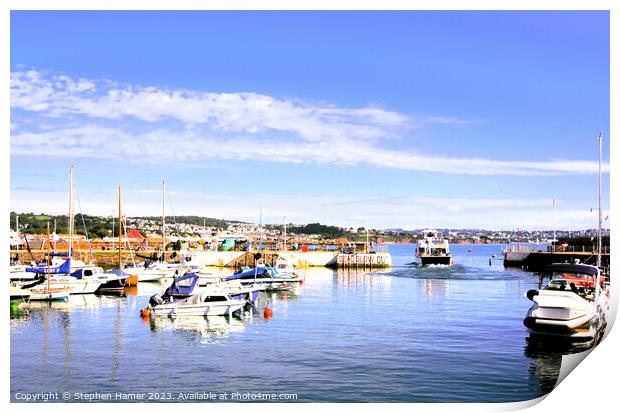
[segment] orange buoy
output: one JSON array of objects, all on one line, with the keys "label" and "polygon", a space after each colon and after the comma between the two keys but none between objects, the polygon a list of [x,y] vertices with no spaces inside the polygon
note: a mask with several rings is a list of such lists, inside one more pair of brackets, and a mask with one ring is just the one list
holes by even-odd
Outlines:
[{"label": "orange buoy", "polygon": [[138,285],[138,277],[139,276],[135,275],[127,278],[126,285],[127,287],[136,286]]},{"label": "orange buoy", "polygon": [[271,318],[273,314],[273,311],[269,308],[268,307],[264,309],[264,317],[267,318]]},{"label": "orange buoy", "polygon": [[300,280],[299,283],[299,285],[303,285],[304,281],[305,280]]},{"label": "orange buoy", "polygon": [[150,318],[151,313],[149,308],[148,307],[141,310],[140,315],[143,318]]}]

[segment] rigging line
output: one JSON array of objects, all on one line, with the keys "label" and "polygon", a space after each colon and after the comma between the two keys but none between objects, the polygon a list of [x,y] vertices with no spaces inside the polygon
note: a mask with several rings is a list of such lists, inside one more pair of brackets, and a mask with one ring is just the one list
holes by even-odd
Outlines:
[{"label": "rigging line", "polygon": [[175,230],[178,228],[176,228],[177,222],[176,224],[176,219],[172,202],[168,189],[166,187],[166,190],[167,200],[172,214],[173,222]]},{"label": "rigging line", "polygon": [[84,218],[84,215],[81,208],[81,204],[79,198],[79,194],[75,193],[76,200],[77,200],[81,218],[84,228],[87,241],[89,249],[89,254],[90,260],[94,260],[94,257],[91,246],[90,237],[89,237]]},{"label": "rigging line", "polygon": [[[133,253],[129,239],[127,235],[127,217],[123,215],[123,222],[122,227],[124,230],[125,238],[124,245],[126,246],[130,253],[131,260],[134,268],[136,267],[136,265]],[[122,238],[123,234],[121,234]]]}]

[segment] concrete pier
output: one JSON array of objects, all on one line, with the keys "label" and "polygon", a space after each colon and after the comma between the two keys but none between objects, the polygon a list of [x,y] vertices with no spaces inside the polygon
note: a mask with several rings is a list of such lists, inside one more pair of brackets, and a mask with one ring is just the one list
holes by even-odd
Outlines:
[{"label": "concrete pier", "polygon": [[[532,251],[525,254],[519,259],[504,260],[504,266],[521,268],[530,271],[543,271],[548,264],[559,263],[572,262],[577,259],[584,264],[596,265],[597,255],[595,252],[554,252]],[[601,256],[601,265],[608,268],[610,260],[610,253],[603,253]]]}]

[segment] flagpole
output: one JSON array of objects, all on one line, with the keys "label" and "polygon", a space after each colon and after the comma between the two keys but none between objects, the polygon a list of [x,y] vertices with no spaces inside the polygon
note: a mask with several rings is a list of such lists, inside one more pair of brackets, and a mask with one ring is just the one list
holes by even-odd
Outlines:
[{"label": "flagpole", "polygon": [[602,216],[601,199],[602,185],[601,181],[602,169],[602,133],[600,132],[598,137],[599,145],[599,161],[598,170],[599,174],[598,181],[598,244],[597,263],[597,267],[601,268],[602,260],[601,254],[602,246]]},{"label": "flagpole", "polygon": [[286,241],[287,243],[286,236],[286,216],[284,216],[284,235],[283,250],[286,251]]},{"label": "flagpole", "polygon": [[[557,201],[556,196],[554,193],[553,202],[553,223],[554,227],[553,234],[552,246],[553,248],[556,241],[557,241],[556,234],[557,226],[556,211],[556,207]],[[554,247],[553,250],[555,251]]]}]

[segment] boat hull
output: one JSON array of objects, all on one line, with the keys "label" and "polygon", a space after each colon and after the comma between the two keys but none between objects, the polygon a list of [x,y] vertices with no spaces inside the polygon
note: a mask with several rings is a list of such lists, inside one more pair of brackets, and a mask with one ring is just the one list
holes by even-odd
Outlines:
[{"label": "boat hull", "polygon": [[31,291],[29,298],[28,296],[28,301],[67,301],[71,291],[66,290],[62,290],[58,291],[54,290],[39,290],[37,291]]},{"label": "boat hull", "polygon": [[419,263],[422,265],[450,265],[452,264],[452,260],[451,256],[418,256]]},{"label": "boat hull", "polygon": [[176,303],[163,304],[152,308],[153,313],[157,316],[169,317],[186,316],[216,316],[231,315],[235,312],[241,310],[247,302],[239,300],[229,300],[231,301],[190,304],[180,305]]},{"label": "boat hull", "polygon": [[605,323],[605,312],[602,306],[594,302],[586,300],[581,296],[571,291],[552,289],[544,289],[542,290],[531,290],[526,293],[526,297],[534,302],[523,321],[532,338],[551,338],[575,341],[584,341],[596,339]]},{"label": "boat hull", "polygon": [[113,278],[109,279],[102,284],[100,288],[100,291],[119,291],[124,289],[127,284],[127,279],[130,277],[119,277],[117,278]]}]

